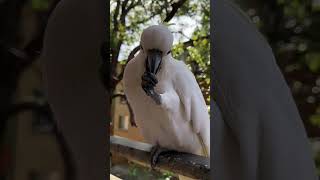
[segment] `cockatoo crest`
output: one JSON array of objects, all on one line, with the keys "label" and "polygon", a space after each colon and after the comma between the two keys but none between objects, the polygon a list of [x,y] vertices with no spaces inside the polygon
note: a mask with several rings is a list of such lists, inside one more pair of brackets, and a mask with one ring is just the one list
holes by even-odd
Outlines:
[{"label": "cockatoo crest", "polygon": [[162,52],[162,56],[163,56],[167,55],[170,51],[172,47],[173,41],[173,36],[169,29],[166,26],[162,25],[154,25],[145,29],[142,33],[140,42],[143,52],[147,52],[149,50],[156,49]]}]

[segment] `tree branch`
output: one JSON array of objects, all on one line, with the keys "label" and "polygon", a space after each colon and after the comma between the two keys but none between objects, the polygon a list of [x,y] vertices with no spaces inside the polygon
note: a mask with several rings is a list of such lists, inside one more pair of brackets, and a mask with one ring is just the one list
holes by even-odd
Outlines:
[{"label": "tree branch", "polygon": [[[210,159],[206,157],[191,154],[172,151],[172,153],[165,155],[159,155],[158,161],[156,169],[161,169],[169,171],[178,174],[186,176],[197,179],[210,179]],[[134,141],[122,137],[110,136],[110,150],[112,154],[124,157],[131,161],[134,160],[146,165],[150,165],[150,160],[152,145],[140,142]]]},{"label": "tree branch", "polygon": [[134,58],[134,56],[140,49],[140,45],[139,45],[135,47],[130,53],[127,60],[126,64],[128,64],[129,61]]},{"label": "tree branch", "polygon": [[[127,9],[126,8],[128,4],[129,0],[125,0],[122,4],[121,7],[120,24],[125,27],[126,27],[126,17],[129,11],[133,8],[140,3],[140,0],[137,1],[133,0],[132,0]],[[115,51],[113,51],[112,55],[112,68],[113,66],[112,75],[113,73],[116,77],[116,70],[118,62],[118,58],[120,50],[121,44],[122,46],[122,41],[121,37],[117,37],[118,39],[118,41],[116,45]],[[114,86],[115,88],[116,84],[119,82],[116,78]],[[113,31],[115,31],[119,30],[119,28],[118,28]]]},{"label": "tree branch", "polygon": [[210,35],[206,35],[208,36],[199,37],[199,38],[195,40],[191,39],[187,41],[182,43],[185,48],[190,46],[194,46],[194,44],[192,44],[196,41],[205,39],[209,39],[210,37]]},{"label": "tree branch", "polygon": [[165,19],[164,22],[169,22],[174,16],[177,12],[178,10],[187,0],[181,0],[177,2],[176,2],[171,5],[172,9],[169,14],[168,13]]},{"label": "tree branch", "polygon": [[112,99],[118,97],[120,97],[124,99],[125,100],[129,110],[130,116],[130,120],[129,118],[131,125],[131,126],[136,127],[137,127],[136,122],[135,124],[134,114],[132,109],[127,99],[125,94],[114,94],[112,97]]},{"label": "tree branch", "polygon": [[131,126],[136,127],[137,127],[136,122],[135,124],[134,114],[132,108],[127,99],[126,100],[127,104],[130,114],[130,120]]},{"label": "tree branch", "polygon": [[142,2],[139,0],[135,2],[135,0],[131,0],[131,2],[127,8],[126,7],[129,1],[130,0],[126,0],[125,2],[124,0],[122,7],[122,11],[120,19],[120,22],[123,23],[121,24],[125,26],[125,18],[130,11],[132,9],[138,5],[138,4]]},{"label": "tree branch", "polygon": [[122,80],[124,72],[124,69],[125,67],[131,59],[133,59],[135,54],[140,50],[140,45],[138,46],[136,46],[130,53],[127,60],[125,65],[122,70],[120,74],[117,78],[119,82]]},{"label": "tree branch", "polygon": [[119,14],[120,6],[121,1],[119,0],[117,2],[117,3],[113,18],[114,30],[115,32],[118,31],[118,22],[117,18]]},{"label": "tree branch", "polygon": [[[120,0],[118,0],[117,3],[117,5],[114,16],[114,23],[116,27],[114,29],[115,32],[119,31],[119,22],[117,21],[117,17],[119,14],[119,10],[121,5],[120,23],[122,26],[126,27],[126,17],[130,10],[142,2],[140,0],[136,1],[135,0],[131,0],[131,2],[128,7],[129,8],[126,8],[129,2],[129,0],[125,0],[120,6]],[[120,48],[123,42],[123,40],[120,36],[116,36],[117,39],[118,37],[118,41],[115,46],[114,51],[112,51],[112,63],[111,61],[112,67],[112,74],[115,76],[112,78],[113,84],[112,82],[113,88],[120,82],[122,78],[120,79],[117,77],[116,72],[118,62],[118,58],[120,50]],[[123,73],[122,71],[121,75]]]},{"label": "tree branch", "polygon": [[[122,14],[126,14],[126,7],[129,1],[130,0],[124,0],[122,4],[121,14],[124,15]],[[135,0],[131,0],[133,1]]]},{"label": "tree branch", "polygon": [[132,0],[130,4],[126,10],[127,12],[128,13],[131,9],[140,4],[142,4],[141,0],[136,1],[136,4],[135,2],[134,4],[135,0]]}]

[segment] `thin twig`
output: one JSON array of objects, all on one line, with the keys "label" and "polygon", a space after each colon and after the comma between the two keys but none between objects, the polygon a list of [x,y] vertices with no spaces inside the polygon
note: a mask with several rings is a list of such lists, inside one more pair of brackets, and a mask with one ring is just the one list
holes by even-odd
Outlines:
[{"label": "thin twig", "polygon": [[176,2],[171,5],[172,9],[169,13],[169,15],[168,13],[165,19],[164,22],[168,22],[172,19],[179,9],[187,0],[181,0],[177,2]]}]

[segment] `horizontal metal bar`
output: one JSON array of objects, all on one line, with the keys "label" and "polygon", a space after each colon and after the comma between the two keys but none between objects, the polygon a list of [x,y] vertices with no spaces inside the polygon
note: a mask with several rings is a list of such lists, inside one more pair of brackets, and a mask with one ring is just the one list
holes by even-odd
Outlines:
[{"label": "horizontal metal bar", "polygon": [[[187,153],[174,152],[169,154],[161,155],[159,157],[157,165],[157,168],[165,170],[181,175],[193,178],[200,179],[210,179],[209,175],[210,173],[210,162],[209,158]],[[110,149],[111,153],[127,158],[127,159],[137,161],[149,165],[150,163],[150,152],[152,145],[144,143],[130,140],[122,137],[116,136],[110,136]]]}]

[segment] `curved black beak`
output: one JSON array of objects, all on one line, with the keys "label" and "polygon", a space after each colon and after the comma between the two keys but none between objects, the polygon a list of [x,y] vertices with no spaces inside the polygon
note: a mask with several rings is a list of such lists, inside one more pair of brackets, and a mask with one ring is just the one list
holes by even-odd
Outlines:
[{"label": "curved black beak", "polygon": [[152,49],[147,52],[147,60],[146,64],[147,72],[149,72],[155,74],[159,71],[161,65],[162,59],[162,53],[161,51],[156,49]]}]

